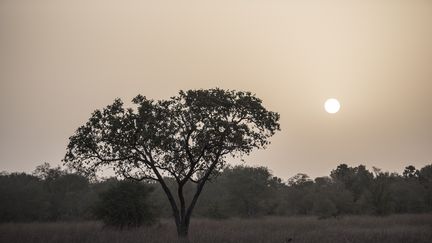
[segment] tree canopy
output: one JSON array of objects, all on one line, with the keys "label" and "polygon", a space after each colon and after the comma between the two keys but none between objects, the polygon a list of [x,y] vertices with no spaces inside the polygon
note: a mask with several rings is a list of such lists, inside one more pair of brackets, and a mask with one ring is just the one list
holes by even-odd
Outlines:
[{"label": "tree canopy", "polygon": [[101,110],[96,110],[86,124],[77,129],[76,133],[70,137],[70,141],[65,159],[66,164],[80,171],[93,174],[105,165],[115,165],[116,172],[126,177],[140,180],[145,179],[161,180],[159,175],[171,176],[180,181],[190,180],[198,183],[210,175],[198,172],[216,171],[222,167],[226,161],[226,155],[234,155],[249,154],[253,148],[262,148],[269,143],[268,138],[274,134],[279,128],[279,115],[264,108],[260,99],[248,92],[227,91],[220,89],[209,90],[198,90],[180,91],[179,95],[166,100],[155,101],[138,94],[132,101],[136,108],[124,108],[123,103],[120,99],[116,99],[113,104]]}]

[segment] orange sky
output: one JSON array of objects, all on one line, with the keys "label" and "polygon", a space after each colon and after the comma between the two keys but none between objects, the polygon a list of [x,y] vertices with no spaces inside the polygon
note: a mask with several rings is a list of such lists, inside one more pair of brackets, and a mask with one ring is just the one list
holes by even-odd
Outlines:
[{"label": "orange sky", "polygon": [[[106,106],[117,97],[128,101],[139,93],[151,98],[168,98],[182,89],[207,88],[216,87],[251,91],[264,100],[266,107],[281,114],[281,131],[273,139],[269,149],[256,152],[245,159],[248,164],[268,166],[276,175],[286,179],[298,172],[304,172],[312,176],[328,175],[329,171],[342,162],[352,165],[364,164],[368,167],[376,166],[385,170],[401,172],[405,165],[410,164],[420,167],[432,162],[432,1],[423,0],[328,0],[213,0],[151,0],[0,0],[0,170],[30,172],[36,165],[46,162],[58,164],[64,155],[68,137],[87,120],[93,110]],[[327,114],[322,107],[328,97],[338,98],[342,105],[341,111],[334,115]]]}]

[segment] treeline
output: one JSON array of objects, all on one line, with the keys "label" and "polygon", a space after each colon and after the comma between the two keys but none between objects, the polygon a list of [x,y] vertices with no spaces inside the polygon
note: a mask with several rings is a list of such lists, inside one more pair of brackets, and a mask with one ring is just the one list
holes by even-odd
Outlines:
[{"label": "treeline", "polygon": [[349,214],[366,214],[383,215],[395,213],[419,213],[432,211],[432,164],[418,170],[413,166],[407,166],[402,174],[383,172],[375,167],[371,173],[365,166],[350,167],[345,164],[341,164],[336,169],[332,170],[329,177],[319,177],[314,180],[310,179],[306,174],[297,174],[285,182],[281,179],[273,176],[266,167],[249,167],[239,166],[226,169],[216,182],[209,184],[200,201],[197,214],[209,217],[228,217],[232,216],[249,217],[264,215],[316,215],[322,217],[328,217]]},{"label": "treeline", "polygon": [[[324,218],[348,214],[370,214],[383,215],[395,213],[419,213],[432,211],[432,165],[428,165],[418,170],[413,166],[407,166],[402,174],[383,172],[375,168],[371,172],[364,166],[350,167],[342,163],[326,177],[319,177],[312,181],[306,174],[298,174],[286,180],[276,177],[265,167],[234,166],[226,168],[217,179],[207,184],[197,206],[194,216],[215,218],[242,217],[253,217],[269,215],[316,215]],[[0,173],[0,222],[23,221],[87,220],[96,218],[101,205],[106,205],[100,200],[108,200],[117,196],[106,197],[108,189],[118,186],[120,182],[114,178],[95,182],[81,175],[75,174],[57,167],[52,168],[49,164],[42,164],[32,174],[18,173]],[[150,206],[152,215],[171,216],[171,210],[165,197],[158,184],[145,183],[149,190],[143,190],[149,194],[145,198]],[[118,196],[120,205],[128,200],[128,196],[133,197],[133,193]],[[190,197],[194,188],[191,182],[186,189]]]}]

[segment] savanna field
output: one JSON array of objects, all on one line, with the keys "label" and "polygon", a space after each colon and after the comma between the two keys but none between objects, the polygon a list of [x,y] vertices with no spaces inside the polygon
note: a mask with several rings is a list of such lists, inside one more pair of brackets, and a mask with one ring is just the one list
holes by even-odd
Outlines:
[{"label": "savanna field", "polygon": [[0,0],[0,243],[432,243],[432,0],[348,1],[219,0],[215,1],[183,0],[141,1],[101,0]]},{"label": "savanna field", "polygon": [[[395,215],[383,217],[367,216],[347,216],[339,218],[321,219],[314,217],[270,217],[255,219],[231,219],[223,220],[193,219],[190,231],[190,240],[194,243],[214,243],[225,242],[240,243],[244,242],[273,243],[293,242],[304,243],[318,242],[323,243],[337,242],[344,243],[358,243],[362,242],[375,243],[381,242],[404,243],[427,243],[432,242],[432,214],[407,215]],[[140,242],[153,243],[178,242],[174,223],[169,219],[162,219],[153,226],[121,231],[110,228],[104,227],[98,222],[67,222],[45,223],[5,223],[0,225],[0,242],[53,243],[70,243],[74,242],[87,243],[114,243],[127,242],[131,243]]]}]

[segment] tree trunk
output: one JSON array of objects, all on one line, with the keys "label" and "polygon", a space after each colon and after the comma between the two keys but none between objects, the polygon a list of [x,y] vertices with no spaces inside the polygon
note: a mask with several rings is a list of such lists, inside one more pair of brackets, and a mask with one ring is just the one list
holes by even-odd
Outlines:
[{"label": "tree trunk", "polygon": [[[174,219],[176,224],[179,242],[184,243],[189,243],[188,233],[191,215],[194,208],[197,202],[198,198],[201,193],[203,188],[211,173],[214,169],[220,156],[220,151],[215,159],[212,163],[210,167],[198,185],[195,193],[190,204],[186,210],[186,204],[184,198],[183,191],[183,187],[187,180],[184,182],[177,181],[178,183],[178,192],[177,190],[180,206],[180,211],[175,200],[173,195],[155,166],[152,167],[164,191],[168,198],[172,208],[173,212]],[[188,179],[191,177],[189,175]]]},{"label": "tree trunk", "polygon": [[178,237],[180,243],[188,243],[190,242],[188,236],[189,224],[189,220],[181,219],[181,221],[180,222],[176,222]]}]

